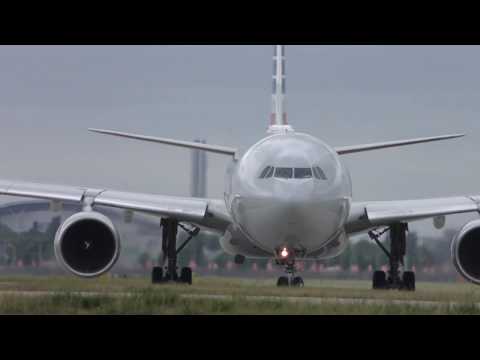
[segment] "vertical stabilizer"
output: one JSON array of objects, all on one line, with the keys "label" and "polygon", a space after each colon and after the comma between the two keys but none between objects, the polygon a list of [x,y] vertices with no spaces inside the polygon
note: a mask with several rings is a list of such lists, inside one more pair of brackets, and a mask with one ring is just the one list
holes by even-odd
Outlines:
[{"label": "vertical stabilizer", "polygon": [[288,124],[286,108],[286,72],[285,49],[285,45],[274,45],[273,68],[272,91],[272,111],[270,119],[270,123],[269,132],[288,131],[292,131],[292,128]]}]

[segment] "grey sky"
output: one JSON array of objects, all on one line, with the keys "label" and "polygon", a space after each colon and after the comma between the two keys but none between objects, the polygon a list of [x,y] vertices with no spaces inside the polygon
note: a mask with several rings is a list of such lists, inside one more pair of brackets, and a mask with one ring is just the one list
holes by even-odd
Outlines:
[{"label": "grey sky", "polygon": [[[0,46],[0,178],[100,187],[175,195],[189,195],[190,152],[183,149],[105,137],[86,132],[86,127],[99,127],[188,140],[199,136],[207,138],[208,142],[246,148],[264,136],[270,112],[271,68],[272,46]],[[376,200],[403,199],[480,193],[479,144],[480,124],[476,116],[480,113],[480,46],[287,46],[287,106],[290,122],[296,130],[310,133],[333,145],[342,145],[462,132],[469,134],[465,139],[345,156],[352,175],[355,200]],[[226,158],[209,154],[209,196],[222,198]],[[430,221],[415,226],[426,233],[433,233]],[[449,222],[461,224],[467,217],[455,215]]]}]

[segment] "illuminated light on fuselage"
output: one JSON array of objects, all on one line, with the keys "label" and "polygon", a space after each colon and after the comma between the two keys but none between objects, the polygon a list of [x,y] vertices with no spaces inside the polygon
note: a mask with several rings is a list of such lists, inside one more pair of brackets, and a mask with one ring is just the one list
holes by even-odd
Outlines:
[{"label": "illuminated light on fuselage", "polygon": [[281,256],[284,258],[288,257],[289,254],[287,249],[286,248],[283,248],[282,252],[281,250]]}]

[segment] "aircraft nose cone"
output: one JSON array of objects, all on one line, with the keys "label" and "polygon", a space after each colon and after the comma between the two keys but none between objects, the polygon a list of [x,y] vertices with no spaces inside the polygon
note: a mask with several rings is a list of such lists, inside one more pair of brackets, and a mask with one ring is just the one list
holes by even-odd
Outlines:
[{"label": "aircraft nose cone", "polygon": [[281,183],[275,184],[273,194],[273,198],[279,202],[279,204],[295,209],[299,205],[303,205],[310,202],[314,200],[315,196],[315,190],[313,181],[309,180],[302,180],[297,183]]},{"label": "aircraft nose cone", "polygon": [[238,198],[234,201],[233,212],[235,222],[246,235],[255,240],[259,247],[266,249],[275,249],[280,246],[290,246],[294,248],[310,248],[316,246],[319,240],[329,238],[338,228],[339,215],[337,209],[339,203],[319,198],[308,191],[300,191],[296,193],[284,193],[278,192],[273,196],[261,198],[243,197]]}]

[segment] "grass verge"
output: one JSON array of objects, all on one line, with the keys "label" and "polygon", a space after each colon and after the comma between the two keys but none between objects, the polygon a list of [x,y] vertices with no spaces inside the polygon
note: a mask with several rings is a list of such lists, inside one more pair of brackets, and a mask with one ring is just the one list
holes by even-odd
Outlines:
[{"label": "grass verge", "polygon": [[[217,315],[250,314],[328,315],[375,314],[415,315],[424,314],[480,314],[480,308],[475,304],[480,302],[480,289],[470,284],[445,284],[419,283],[417,292],[381,291],[372,291],[368,282],[310,280],[304,289],[279,289],[274,286],[274,280],[252,280],[225,278],[195,278],[193,286],[175,284],[171,285],[151,286],[146,278],[114,279],[107,277],[91,280],[78,279],[66,276],[64,277],[16,277],[0,278],[0,314],[178,314],[184,315],[197,314],[212,314]],[[336,299],[355,299],[355,303],[343,303]],[[227,298],[205,298],[204,295],[221,295]],[[320,303],[305,301],[312,299],[323,299],[328,301]],[[372,299],[383,301],[379,304],[366,303]],[[396,304],[396,300],[413,302],[411,304]],[[427,306],[415,303],[427,301],[434,303]],[[269,299],[259,299],[255,296],[274,297]]]}]

